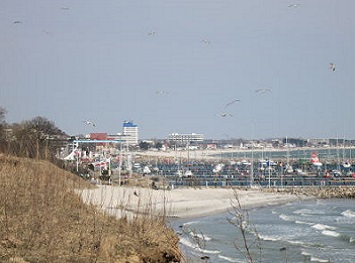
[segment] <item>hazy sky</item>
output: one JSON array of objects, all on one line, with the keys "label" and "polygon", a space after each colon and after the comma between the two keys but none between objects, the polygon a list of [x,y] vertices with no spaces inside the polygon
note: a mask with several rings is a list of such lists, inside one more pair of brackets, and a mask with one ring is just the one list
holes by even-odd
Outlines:
[{"label": "hazy sky", "polygon": [[[112,134],[122,131],[122,121],[132,120],[139,126],[141,138],[166,138],[169,133],[204,133],[206,138],[233,138],[308,137],[313,138],[326,137],[355,138],[355,123],[353,114],[355,107],[355,0],[243,0],[74,0],[70,1],[42,0],[0,0],[0,106],[7,108],[6,122],[10,123],[19,122],[41,116],[48,118],[69,135],[84,134],[91,132],[106,132]],[[91,120],[96,123],[96,127],[86,125],[83,120]],[[331,62],[336,64],[336,71],[328,69]],[[258,89],[271,89],[271,92],[254,92]],[[236,99],[240,100],[226,107],[224,105]]]}]

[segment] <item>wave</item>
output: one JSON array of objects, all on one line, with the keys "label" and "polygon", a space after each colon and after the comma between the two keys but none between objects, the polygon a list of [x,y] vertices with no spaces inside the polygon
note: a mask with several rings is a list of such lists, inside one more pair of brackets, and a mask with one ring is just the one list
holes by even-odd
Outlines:
[{"label": "wave", "polygon": [[[342,234],[335,231],[332,231],[336,229],[335,227],[325,226],[320,224],[316,224],[319,225],[319,230],[324,230],[320,233],[326,236],[335,237],[339,238],[344,241],[347,242],[351,243],[355,243],[355,238],[347,235],[346,234]],[[328,230],[331,229],[333,230]]]},{"label": "wave", "polygon": [[179,242],[183,245],[193,249],[199,252],[207,254],[218,254],[222,252],[219,250],[207,250],[200,247],[195,243],[185,238],[181,238]]},{"label": "wave", "polygon": [[328,225],[320,224],[315,224],[311,227],[318,230],[334,230],[337,228]]},{"label": "wave", "polygon": [[324,244],[314,243],[299,241],[288,240],[287,242],[293,245],[295,245],[306,248],[312,247],[319,248],[325,247],[325,245]]},{"label": "wave", "polygon": [[355,218],[355,212],[350,210],[345,210],[347,211],[344,211],[340,214],[343,215],[344,217]]},{"label": "wave", "polygon": [[337,237],[341,236],[341,234],[335,231],[327,230],[323,230],[321,233],[324,235],[333,237]]},{"label": "wave", "polygon": [[291,216],[290,216],[284,214],[280,214],[279,217],[280,218],[285,221],[295,221],[293,217]]},{"label": "wave", "polygon": [[238,260],[233,258],[220,255],[218,255],[219,258],[224,260],[228,262],[236,263],[240,263],[242,261],[238,261]]},{"label": "wave", "polygon": [[311,223],[303,221],[296,220],[295,223],[298,224],[312,225],[315,223]]},{"label": "wave", "polygon": [[259,237],[261,240],[268,241],[279,241],[283,239],[281,237],[271,236],[261,235],[259,232]]},{"label": "wave", "polygon": [[307,252],[304,252],[304,250],[301,254],[306,257],[307,257],[309,261],[314,262],[330,262],[329,260],[323,259],[316,257],[311,254]]},{"label": "wave", "polygon": [[321,215],[325,213],[326,212],[314,209],[310,209],[304,208],[305,209],[300,209],[293,212],[295,214],[301,215],[304,216],[308,216]]},{"label": "wave", "polygon": [[328,260],[319,258],[311,256],[310,261],[313,262],[331,262]]},{"label": "wave", "polygon": [[190,231],[189,234],[194,238],[195,238],[205,241],[209,241],[213,239],[211,238],[206,235],[198,233],[196,233],[192,231]]},{"label": "wave", "polygon": [[197,224],[201,222],[199,221],[189,221],[191,222],[187,222],[182,225],[185,226],[189,226],[187,225]]},{"label": "wave", "polygon": [[311,214],[311,210],[309,209],[303,208],[305,209],[300,209],[292,212],[295,214],[302,215],[306,215]]}]

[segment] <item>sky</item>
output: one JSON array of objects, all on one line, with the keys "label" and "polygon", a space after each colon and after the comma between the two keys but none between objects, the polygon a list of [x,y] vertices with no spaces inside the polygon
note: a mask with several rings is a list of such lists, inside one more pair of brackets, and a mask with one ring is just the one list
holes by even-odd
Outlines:
[{"label": "sky", "polygon": [[[144,139],[164,139],[171,133],[203,133],[206,139],[227,139],[234,138],[257,139],[282,137],[311,138],[340,138],[355,139],[355,122],[353,118],[355,93],[354,63],[355,59],[355,1],[351,0],[182,0],[50,0],[0,0],[0,106],[7,110],[6,123],[15,123],[41,116],[53,121],[57,127],[70,135],[104,132],[112,135],[122,131],[122,121],[132,121],[139,126],[139,138]],[[335,72],[328,67],[330,63],[336,63]],[[93,121],[96,126],[84,124],[85,120]]]}]

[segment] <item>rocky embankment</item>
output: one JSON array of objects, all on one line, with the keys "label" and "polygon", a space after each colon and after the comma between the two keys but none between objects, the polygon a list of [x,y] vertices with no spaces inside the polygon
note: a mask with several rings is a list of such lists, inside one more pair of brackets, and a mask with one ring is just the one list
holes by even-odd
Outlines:
[{"label": "rocky embankment", "polygon": [[331,187],[304,187],[282,188],[276,188],[264,189],[264,191],[276,192],[280,193],[280,192],[289,194],[293,194],[301,196],[305,196],[319,198],[327,199],[330,198],[348,198],[350,199],[355,198],[355,186],[335,186]]}]

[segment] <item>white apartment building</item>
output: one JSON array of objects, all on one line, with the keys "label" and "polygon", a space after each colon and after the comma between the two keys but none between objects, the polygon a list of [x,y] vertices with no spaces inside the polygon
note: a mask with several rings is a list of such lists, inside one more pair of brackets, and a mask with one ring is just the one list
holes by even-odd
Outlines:
[{"label": "white apartment building", "polygon": [[169,142],[173,142],[179,144],[184,144],[194,142],[203,142],[204,140],[204,135],[202,134],[190,133],[192,134],[187,134],[171,133],[173,134],[169,134],[168,137]]},{"label": "white apartment building", "polygon": [[129,146],[130,145],[137,145],[138,143],[138,137],[139,129],[137,125],[132,122],[134,121],[124,121],[123,124],[123,134],[125,137],[123,138]]}]

